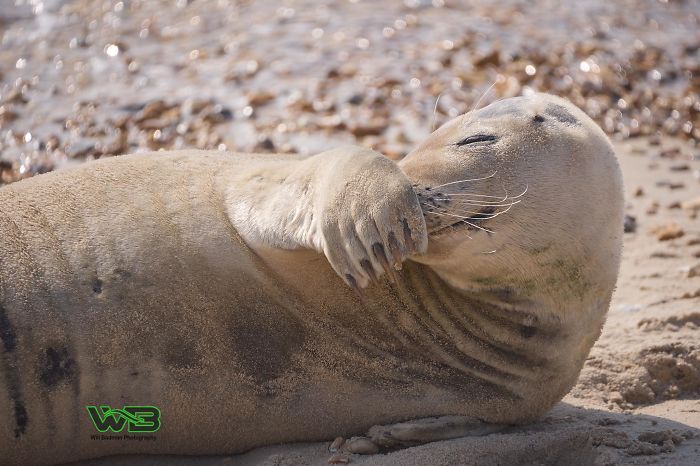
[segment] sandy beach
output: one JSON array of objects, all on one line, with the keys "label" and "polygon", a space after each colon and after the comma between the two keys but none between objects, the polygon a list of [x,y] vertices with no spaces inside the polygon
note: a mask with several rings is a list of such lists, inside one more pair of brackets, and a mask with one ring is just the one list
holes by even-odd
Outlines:
[{"label": "sandy beach", "polygon": [[[516,1],[460,2],[447,0],[390,2],[348,1],[288,1],[276,3],[216,0],[186,1],[0,1],[0,183],[7,184],[33,175],[103,157],[150,150],[192,147],[226,151],[313,153],[347,143],[369,146],[395,160],[402,157],[447,119],[500,98],[543,91],[566,97],[586,111],[612,138],[623,172],[627,210],[622,267],[607,322],[570,394],[539,422],[480,437],[456,439],[375,455],[346,455],[351,464],[375,465],[646,464],[693,465],[700,463],[700,147],[700,3],[693,1],[590,2]],[[83,464],[309,465],[328,464],[334,432],[314,443],[270,446],[231,457],[114,457]]]}]

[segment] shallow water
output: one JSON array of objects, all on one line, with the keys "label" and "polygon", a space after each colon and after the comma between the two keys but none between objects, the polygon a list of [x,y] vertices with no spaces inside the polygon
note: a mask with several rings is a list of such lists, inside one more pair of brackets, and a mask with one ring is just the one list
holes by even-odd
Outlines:
[{"label": "shallow water", "polygon": [[483,95],[480,105],[499,98],[545,90],[567,97],[586,110],[609,134],[622,138],[656,134],[684,136],[694,144],[700,139],[700,1],[480,1],[331,1],[237,2],[225,0],[174,1],[0,0],[0,161],[0,179],[5,182],[86,159],[148,149],[191,147],[252,151],[315,152],[346,143],[364,144],[397,159],[446,119],[471,109]]}]

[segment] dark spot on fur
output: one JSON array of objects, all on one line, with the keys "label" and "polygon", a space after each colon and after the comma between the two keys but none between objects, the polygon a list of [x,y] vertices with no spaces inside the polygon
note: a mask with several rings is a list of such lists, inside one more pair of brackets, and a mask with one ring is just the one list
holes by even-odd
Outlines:
[{"label": "dark spot on fur", "polygon": [[28,421],[28,416],[27,411],[23,403],[19,400],[14,400],[14,415],[16,423],[16,427],[14,431],[15,438],[19,438],[21,435],[25,434]]},{"label": "dark spot on fur", "polygon": [[431,187],[427,186],[425,188],[426,191],[430,191],[431,189]]},{"label": "dark spot on fur", "polygon": [[229,323],[229,330],[234,357],[240,364],[246,374],[253,378],[260,387],[281,376],[292,367],[292,356],[302,348],[305,337],[305,330],[296,317],[280,305],[265,302],[263,297],[251,311],[236,315],[246,315],[245,319],[239,318]]},{"label": "dark spot on fur", "polygon": [[139,375],[139,371],[134,370],[129,374],[133,377],[137,377]]},{"label": "dark spot on fur", "polygon": [[541,123],[545,121],[545,118],[541,115],[537,114],[539,115],[535,115],[533,119],[535,121],[533,122]]},{"label": "dark spot on fur", "polygon": [[26,432],[26,427],[28,423],[28,414],[23,402],[19,385],[19,381],[18,364],[14,352],[17,346],[17,335],[8,317],[5,309],[0,302],[0,338],[2,341],[4,353],[0,359],[2,366],[0,369],[4,371],[7,391],[9,398],[13,403],[13,407],[15,426],[14,434],[17,439]]},{"label": "dark spot on fur", "polygon": [[527,339],[531,338],[536,335],[537,331],[537,328],[532,326],[522,326],[520,332],[523,337]]},{"label": "dark spot on fur", "polygon": [[76,365],[74,360],[70,357],[66,348],[58,348],[48,347],[40,359],[39,376],[41,382],[47,387],[52,388],[62,382],[70,380],[75,374]]},{"label": "dark spot on fur", "polygon": [[577,125],[580,123],[564,106],[556,104],[548,104],[544,112],[556,119],[560,122],[568,124]]},{"label": "dark spot on fur", "polygon": [[164,361],[167,366],[180,369],[193,368],[199,365],[200,358],[193,342],[189,342],[185,337],[179,337],[168,342],[164,352]]},{"label": "dark spot on fur", "polygon": [[99,294],[102,292],[102,288],[103,282],[98,278],[93,281],[92,289],[94,293]]},{"label": "dark spot on fur", "polygon": [[2,341],[4,349],[8,353],[13,351],[16,347],[16,334],[13,327],[10,322],[6,312],[4,308],[0,304],[0,338]]}]

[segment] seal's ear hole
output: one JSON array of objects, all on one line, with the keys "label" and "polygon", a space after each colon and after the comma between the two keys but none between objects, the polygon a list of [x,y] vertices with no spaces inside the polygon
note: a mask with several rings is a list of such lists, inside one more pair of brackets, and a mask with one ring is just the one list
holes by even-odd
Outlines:
[{"label": "seal's ear hole", "polygon": [[535,115],[533,119],[534,122],[539,123],[544,122],[545,120],[544,116],[537,114],[539,115]]}]

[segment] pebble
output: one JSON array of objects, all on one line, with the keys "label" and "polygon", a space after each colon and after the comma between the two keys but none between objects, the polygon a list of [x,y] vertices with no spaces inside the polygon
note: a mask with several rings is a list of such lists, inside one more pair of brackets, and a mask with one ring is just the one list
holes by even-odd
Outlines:
[{"label": "pebble", "polygon": [[343,445],[343,450],[351,453],[367,455],[368,454],[375,454],[379,452],[379,449],[377,445],[369,439],[365,437],[353,437]]},{"label": "pebble", "polygon": [[345,442],[345,439],[342,437],[336,437],[333,441],[329,446],[328,450],[332,453],[338,452],[341,448]]},{"label": "pebble", "polygon": [[334,453],[328,460],[328,464],[347,464],[351,462],[351,460],[349,456],[338,452],[339,453]]},{"label": "pebble", "polygon": [[660,241],[665,241],[682,237],[685,233],[683,229],[679,225],[674,222],[670,222],[665,224],[655,226],[650,229],[650,233],[656,237]]},{"label": "pebble", "polygon": [[685,211],[692,217],[696,216],[700,211],[700,197],[699,197],[681,202],[681,208]]},{"label": "pebble", "polygon": [[686,274],[686,278],[691,278],[700,276],[700,263],[695,265],[688,267]]}]

